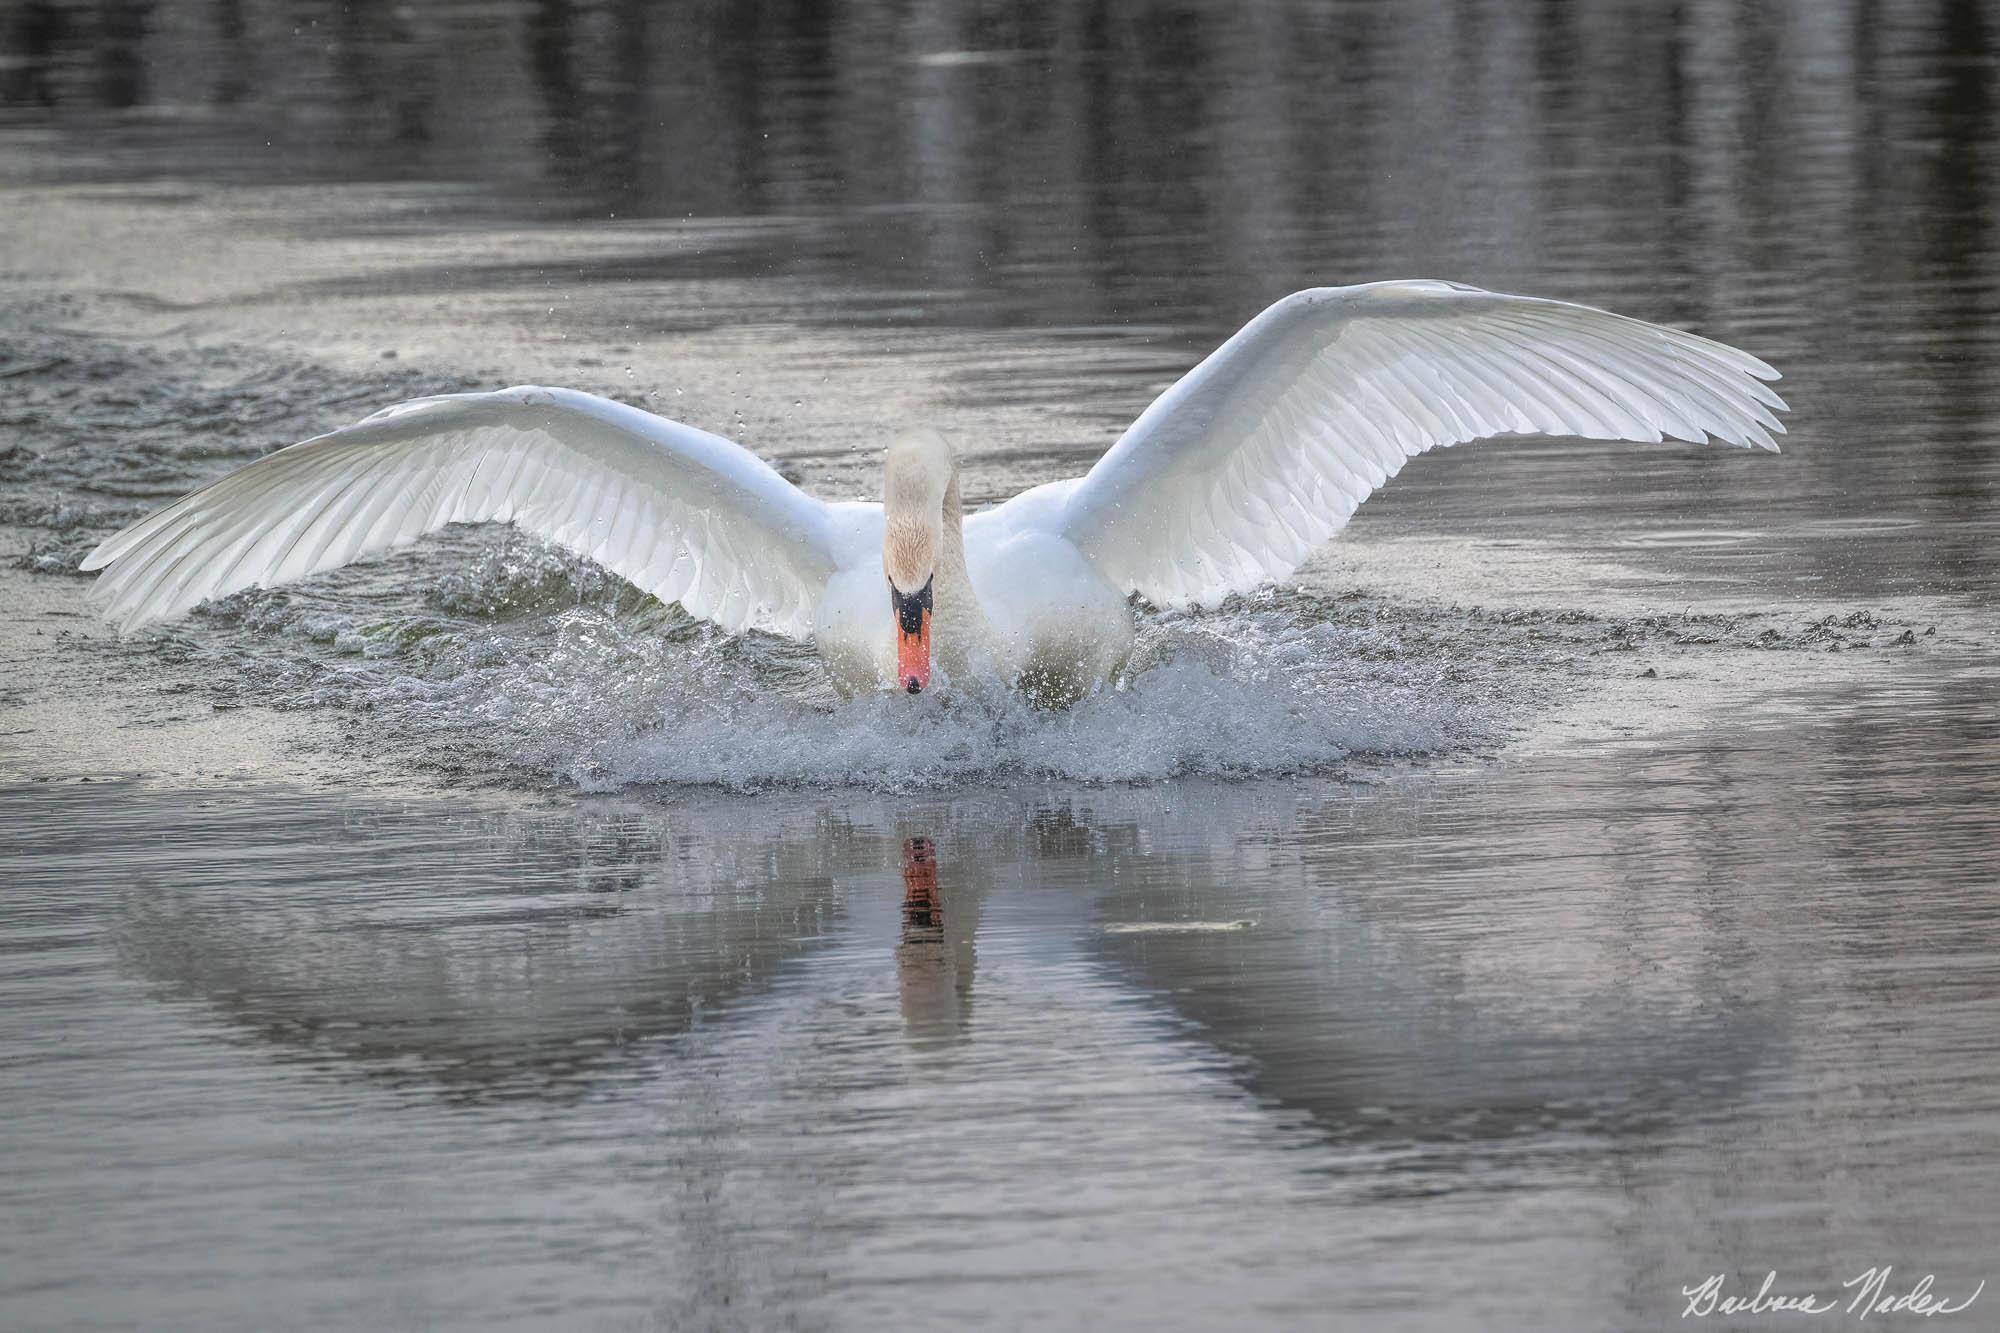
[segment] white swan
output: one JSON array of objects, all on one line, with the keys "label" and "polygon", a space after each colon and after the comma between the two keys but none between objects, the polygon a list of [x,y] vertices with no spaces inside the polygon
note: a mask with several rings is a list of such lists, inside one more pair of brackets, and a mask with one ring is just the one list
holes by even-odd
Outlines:
[{"label": "white swan", "polygon": [[284,583],[398,546],[451,522],[512,521],[733,632],[750,626],[815,642],[838,677],[854,687],[927,687],[934,663],[946,678],[994,674],[1053,700],[1074,695],[1117,671],[1134,639],[1128,593],[1164,606],[1207,604],[1291,572],[1409,458],[1434,447],[1510,432],[1655,442],[1665,437],[1776,449],[1777,372],[1753,356],[1708,339],[1582,306],[1429,280],[1304,290],[1270,306],[1155,400],[1085,476],[1035,487],[994,508],[963,516],[955,455],[932,431],[903,438],[887,450],[883,504],[819,502],[727,439],[580,391],[531,387],[411,400],[243,467],[109,538],[83,561],[105,616],[124,631],[242,588]]}]

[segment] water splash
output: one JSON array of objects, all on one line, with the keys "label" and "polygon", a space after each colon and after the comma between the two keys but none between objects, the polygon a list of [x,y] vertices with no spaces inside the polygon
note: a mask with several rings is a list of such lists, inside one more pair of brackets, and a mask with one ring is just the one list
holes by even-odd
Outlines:
[{"label": "water splash", "polygon": [[1144,614],[1130,671],[1062,712],[1038,708],[1012,693],[889,692],[842,698],[808,646],[760,635],[730,636],[643,598],[591,568],[526,542],[515,544],[433,587],[425,608],[372,618],[292,592],[250,593],[213,607],[201,619],[229,622],[224,651],[245,654],[230,670],[257,678],[256,693],[279,706],[347,709],[370,717],[369,730],[393,747],[414,744],[426,760],[470,773],[524,770],[589,792],[659,784],[751,789],[785,785],[853,786],[892,791],[932,790],[997,780],[1050,777],[1103,783],[1337,771],[1358,757],[1429,754],[1476,742],[1489,722],[1478,698],[1441,658],[1386,637],[1380,626],[1335,623],[1320,604],[1257,604],[1217,615]]},{"label": "water splash", "polygon": [[570,773],[581,785],[695,781],[737,787],[789,782],[910,789],[949,786],[1000,777],[1045,776],[1104,782],[1153,780],[1190,775],[1245,776],[1333,769],[1355,752],[1404,753],[1432,751],[1450,743],[1450,711],[1411,697],[1351,698],[1323,673],[1258,671],[1249,678],[1220,674],[1202,661],[1168,661],[1119,686],[1104,687],[1063,712],[1043,711],[1012,695],[993,700],[934,693],[914,699],[889,693],[852,700],[822,711],[777,705],[768,697],[725,708],[692,709],[630,739],[582,746]]}]

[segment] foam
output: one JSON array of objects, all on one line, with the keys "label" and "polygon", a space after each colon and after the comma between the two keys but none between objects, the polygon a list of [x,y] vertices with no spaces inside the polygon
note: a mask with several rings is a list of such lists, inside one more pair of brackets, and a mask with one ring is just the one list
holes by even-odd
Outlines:
[{"label": "foam", "polygon": [[1002,777],[1045,776],[1103,782],[1143,781],[1195,775],[1238,777],[1334,769],[1357,751],[1411,753],[1447,745],[1448,727],[1434,709],[1407,698],[1379,699],[1364,707],[1341,703],[1306,680],[1221,675],[1202,662],[1175,661],[1156,666],[1120,688],[1103,688],[1062,713],[1040,710],[1013,696],[993,700],[934,693],[916,699],[889,692],[814,711],[766,697],[744,706],[692,710],[630,739],[581,745],[569,774],[583,786],[659,782],[751,787],[777,782],[867,786],[899,790],[945,787]]},{"label": "foam", "polygon": [[[410,743],[459,767],[528,770],[588,792],[663,784],[748,790],[793,784],[912,792],[1039,776],[1106,783],[1336,772],[1360,757],[1428,754],[1470,743],[1482,731],[1482,710],[1431,661],[1383,653],[1380,632],[1319,623],[1288,609],[1202,617],[1144,615],[1132,672],[1062,711],[1040,710],[1012,693],[891,692],[841,699],[807,647],[762,636],[730,637],[657,605],[634,612],[613,601],[475,624],[414,616],[367,625],[321,610],[249,619],[334,656],[292,702],[356,709],[392,744]],[[520,577],[547,581],[539,566]]]}]

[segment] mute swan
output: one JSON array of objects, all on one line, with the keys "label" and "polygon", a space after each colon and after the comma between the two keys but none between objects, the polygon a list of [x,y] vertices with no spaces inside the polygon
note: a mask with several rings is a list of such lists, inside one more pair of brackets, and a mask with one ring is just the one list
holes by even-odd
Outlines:
[{"label": "mute swan", "polygon": [[815,642],[838,679],[853,687],[923,690],[933,679],[993,675],[1059,701],[1118,671],[1134,639],[1128,593],[1167,607],[1208,604],[1290,573],[1409,458],[1431,448],[1509,432],[1642,441],[1714,439],[1776,451],[1777,372],[1753,356],[1705,338],[1582,306],[1426,280],[1304,290],[1274,303],[1158,397],[1084,476],[1037,486],[995,507],[964,516],[955,454],[934,431],[905,435],[887,448],[883,503],[827,503],[808,497],[734,442],[582,391],[529,387],[410,400],[247,465],[105,540],[81,564],[103,572],[91,594],[122,632],[245,587],[281,584],[410,542],[448,523],[503,519],[598,562],[646,590],[734,633],[749,626]]}]

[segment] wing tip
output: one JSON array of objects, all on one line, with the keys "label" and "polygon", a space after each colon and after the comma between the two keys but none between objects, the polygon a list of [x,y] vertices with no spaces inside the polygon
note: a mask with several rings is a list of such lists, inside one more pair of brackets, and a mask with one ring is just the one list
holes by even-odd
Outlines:
[{"label": "wing tip", "polygon": [[158,617],[146,615],[143,609],[127,607],[114,595],[103,593],[94,588],[84,600],[94,611],[99,621],[109,626],[119,639],[130,638],[141,626]]},{"label": "wing tip", "polygon": [[84,596],[85,605],[93,610],[100,621],[110,626],[120,639],[129,637],[145,624],[162,617],[157,613],[150,613],[145,604],[131,605],[121,591],[114,586],[106,586],[111,581],[100,577]]}]

